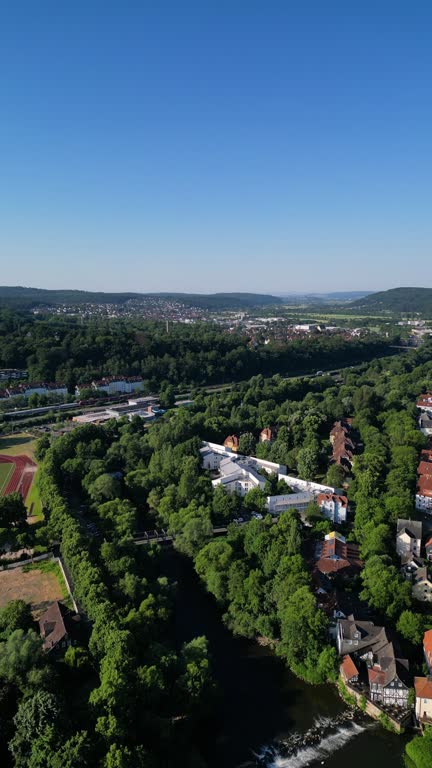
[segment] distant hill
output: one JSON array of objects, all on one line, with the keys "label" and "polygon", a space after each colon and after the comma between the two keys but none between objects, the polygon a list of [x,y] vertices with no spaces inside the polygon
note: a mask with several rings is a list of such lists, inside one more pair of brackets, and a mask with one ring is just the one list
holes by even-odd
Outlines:
[{"label": "distant hill", "polygon": [[188,306],[194,306],[210,310],[237,309],[245,309],[249,307],[282,304],[282,298],[265,294],[239,293],[193,294],[171,293],[115,293],[93,292],[78,290],[51,290],[35,288],[0,286],[0,306],[14,308],[34,308],[43,306],[91,304],[115,304],[120,305],[132,300],[144,300],[157,297],[180,302]]},{"label": "distant hill", "polygon": [[370,311],[387,311],[397,313],[415,313],[428,314],[432,316],[432,288],[405,287],[401,287],[371,294],[363,298],[350,302],[347,306],[350,308],[360,309]]}]

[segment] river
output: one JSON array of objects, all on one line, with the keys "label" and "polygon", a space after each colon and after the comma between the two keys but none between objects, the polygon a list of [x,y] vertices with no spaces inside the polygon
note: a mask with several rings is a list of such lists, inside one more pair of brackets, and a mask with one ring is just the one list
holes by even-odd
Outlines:
[{"label": "river", "polygon": [[362,716],[351,719],[333,686],[309,686],[291,674],[284,664],[268,649],[260,647],[254,642],[235,638],[223,625],[219,611],[212,597],[205,592],[188,561],[172,551],[164,557],[167,575],[177,579],[178,587],[176,602],[176,634],[179,645],[199,635],[204,635],[208,638],[214,674],[221,691],[221,701],[207,758],[211,768],[304,768],[322,765],[330,768],[402,768],[405,739],[388,733],[371,720]]}]

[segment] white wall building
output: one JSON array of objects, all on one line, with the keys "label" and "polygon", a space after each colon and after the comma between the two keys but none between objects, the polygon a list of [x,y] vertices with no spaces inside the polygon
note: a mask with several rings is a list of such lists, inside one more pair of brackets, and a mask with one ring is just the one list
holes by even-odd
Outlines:
[{"label": "white wall building", "polygon": [[265,486],[265,479],[257,473],[254,467],[243,461],[234,461],[230,458],[223,458],[219,467],[221,473],[219,478],[212,480],[212,486],[215,488],[220,485],[224,487],[226,491],[238,494],[243,497],[254,488],[259,488],[263,490]]},{"label": "white wall building", "polygon": [[[243,460],[247,460],[249,464],[254,466],[257,470],[264,470],[270,474],[277,474],[282,473],[286,474],[287,469],[285,465],[280,464],[255,457],[246,457],[241,455],[222,445],[206,441],[202,442],[201,456],[207,455],[204,449],[208,450],[222,458],[227,458]],[[207,456],[206,463],[213,464],[218,462],[216,469],[218,468],[221,460],[216,458],[211,461]],[[203,468],[214,468],[211,466]]]},{"label": "white wall building", "polygon": [[302,492],[296,493],[282,495],[268,496],[266,499],[266,505],[270,514],[277,515],[289,509],[294,509],[301,513],[306,511],[309,505],[315,498],[313,494],[309,492]]},{"label": "white wall building", "polygon": [[396,553],[402,557],[408,556],[413,557],[420,557],[421,552],[422,525],[421,521],[416,521],[404,519],[398,519],[397,524],[396,547]]},{"label": "white wall building", "polygon": [[332,493],[321,493],[316,497],[316,501],[323,515],[327,518],[336,523],[341,523],[346,522],[347,516],[348,502],[346,497]]},{"label": "white wall building", "polygon": [[335,488],[325,485],[303,480],[295,477],[289,476],[284,473],[278,473],[278,479],[283,481],[293,490],[297,492],[309,492],[317,496],[323,493],[328,493],[332,494],[335,492]]}]

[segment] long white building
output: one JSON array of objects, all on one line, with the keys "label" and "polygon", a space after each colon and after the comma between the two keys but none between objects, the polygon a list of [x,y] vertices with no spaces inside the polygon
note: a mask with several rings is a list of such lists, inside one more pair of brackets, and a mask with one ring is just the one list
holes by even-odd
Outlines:
[{"label": "long white building", "polygon": [[222,485],[228,492],[234,492],[243,497],[250,490],[257,487],[264,490],[265,486],[265,478],[262,473],[277,474],[279,480],[283,480],[292,492],[266,497],[266,504],[268,511],[274,515],[279,514],[288,509],[295,509],[300,512],[305,512],[312,501],[318,500],[318,496],[324,494],[333,494],[335,489],[329,486],[311,482],[286,475],[287,466],[254,457],[244,457],[221,445],[204,441],[200,450],[202,465],[204,469],[219,473],[218,477],[212,480],[213,488]]}]

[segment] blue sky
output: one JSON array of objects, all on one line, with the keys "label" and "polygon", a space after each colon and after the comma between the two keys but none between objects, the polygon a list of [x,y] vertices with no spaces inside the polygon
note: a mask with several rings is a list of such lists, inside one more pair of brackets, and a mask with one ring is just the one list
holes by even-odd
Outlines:
[{"label": "blue sky", "polygon": [[0,284],[144,291],[274,291],[381,289],[403,285],[432,285],[432,4],[426,0],[278,0],[199,0],[134,0],[76,0],[70,3],[20,0],[0,6]]}]

